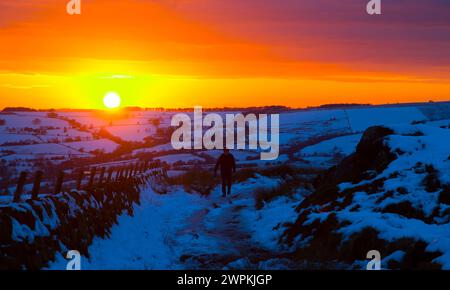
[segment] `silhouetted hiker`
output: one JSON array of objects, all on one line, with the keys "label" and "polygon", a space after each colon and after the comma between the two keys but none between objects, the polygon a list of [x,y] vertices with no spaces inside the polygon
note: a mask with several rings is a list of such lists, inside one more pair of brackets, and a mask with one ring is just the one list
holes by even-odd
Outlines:
[{"label": "silhouetted hiker", "polygon": [[232,180],[232,176],[236,171],[235,157],[231,154],[227,148],[225,148],[223,153],[219,158],[216,164],[214,172],[215,176],[217,173],[217,169],[220,167],[222,182],[222,190],[223,196],[224,198],[227,194],[230,195],[231,193]]}]

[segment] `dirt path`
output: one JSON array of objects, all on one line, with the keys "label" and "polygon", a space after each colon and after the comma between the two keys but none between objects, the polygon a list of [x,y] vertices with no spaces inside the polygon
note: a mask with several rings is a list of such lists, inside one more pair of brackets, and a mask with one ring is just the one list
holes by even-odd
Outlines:
[{"label": "dirt path", "polygon": [[[273,254],[256,243],[252,238],[250,229],[246,225],[240,213],[240,211],[250,206],[249,205],[240,203],[240,199],[248,197],[244,195],[225,198],[219,197],[211,197],[211,207],[197,212],[190,218],[185,229],[178,234],[184,234],[188,232],[192,233],[196,238],[205,242],[199,244],[193,243],[191,247],[187,247],[184,255],[180,256],[180,260],[187,269],[205,269],[238,268],[257,268],[257,263],[262,260],[268,259]],[[212,210],[214,210],[214,214],[210,214]]]},{"label": "dirt path", "polygon": [[[217,190],[209,197],[205,197],[180,191],[162,195],[155,193],[150,189],[142,193],[141,205],[135,207],[134,215],[130,216],[125,213],[118,219],[118,224],[112,227],[110,237],[103,239],[97,237],[89,248],[90,257],[83,257],[83,269],[109,269],[113,270],[130,269],[260,269],[260,261],[264,261],[279,257],[280,253],[272,253],[260,245],[252,235],[255,231],[251,227],[254,221],[254,215],[249,216],[254,210],[254,200],[250,192],[241,188],[242,193],[226,199],[222,198]],[[67,261],[61,253],[53,264],[49,265],[49,269],[65,269]],[[248,188],[255,185],[247,184]]]}]

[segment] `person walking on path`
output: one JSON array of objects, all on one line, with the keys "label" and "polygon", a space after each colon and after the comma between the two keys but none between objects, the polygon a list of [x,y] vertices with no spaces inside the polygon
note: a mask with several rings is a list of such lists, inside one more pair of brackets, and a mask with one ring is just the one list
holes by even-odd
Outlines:
[{"label": "person walking on path", "polygon": [[231,154],[227,148],[225,148],[223,154],[221,154],[221,155],[217,161],[214,171],[214,175],[216,176],[218,168],[220,167],[221,176],[222,182],[222,189],[223,197],[227,197],[226,196],[231,194],[232,180],[233,173],[237,172],[236,171],[236,164],[234,156]]}]

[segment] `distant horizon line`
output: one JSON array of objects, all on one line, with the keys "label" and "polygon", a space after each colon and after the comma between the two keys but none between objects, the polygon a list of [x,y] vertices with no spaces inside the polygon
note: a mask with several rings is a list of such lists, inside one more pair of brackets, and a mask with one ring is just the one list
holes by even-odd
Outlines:
[{"label": "distant horizon line", "polygon": [[[450,103],[450,100],[444,101],[431,101],[417,102],[403,102],[379,104],[361,103],[327,103],[315,106],[297,107],[293,107],[281,105],[254,106],[240,107],[239,106],[233,107],[229,106],[219,107],[203,107],[203,111],[214,111],[237,110],[248,110],[255,109],[262,110],[266,109],[293,110],[329,109],[348,107],[371,107],[394,106],[402,105],[403,106],[411,105],[440,104]],[[151,107],[127,106],[112,110],[105,109],[73,108],[41,108],[39,109],[31,107],[21,106],[7,106],[2,108],[0,112],[40,112],[63,111],[71,111],[78,112],[82,111],[86,112],[99,111],[191,111],[196,106],[188,107]]]}]

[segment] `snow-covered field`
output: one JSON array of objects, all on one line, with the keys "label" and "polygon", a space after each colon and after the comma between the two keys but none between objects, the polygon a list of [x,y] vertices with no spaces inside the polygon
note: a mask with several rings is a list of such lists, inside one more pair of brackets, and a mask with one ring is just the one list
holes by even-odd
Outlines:
[{"label": "snow-covered field", "polygon": [[314,145],[308,146],[304,148],[300,151],[296,153],[296,157],[314,164],[321,166],[325,166],[328,164],[333,165],[333,159],[338,158],[341,156],[345,156],[349,155],[355,151],[356,147],[359,142],[361,138],[362,134],[355,134],[351,135],[348,135],[327,140]]},{"label": "snow-covered field", "polygon": [[[299,186],[299,192],[306,193],[274,197],[259,209],[255,206],[255,188],[275,188],[283,184],[283,178],[258,175],[246,178],[234,186],[232,198],[222,199],[220,186],[215,186],[209,196],[191,193],[181,186],[171,185],[168,193],[164,195],[156,194],[149,186],[142,189],[140,206],[136,206],[134,217],[123,214],[107,239],[95,239],[89,250],[90,258],[83,257],[82,268],[88,269],[289,269],[302,267],[300,261],[289,258],[289,251],[303,249],[313,237],[300,236],[288,247],[283,239],[287,225],[297,224],[299,216],[305,215],[303,227],[325,223],[332,216],[340,226],[332,231],[341,235],[343,244],[369,227],[378,231],[378,237],[390,245],[383,259],[383,268],[401,262],[408,253],[404,246],[395,250],[396,243],[403,238],[427,242],[426,251],[442,253],[432,261],[450,270],[450,197],[445,196],[450,184],[450,113],[446,111],[450,106],[439,104],[408,105],[368,107],[353,107],[342,109],[294,110],[280,114],[280,158],[275,162],[296,168],[325,169],[336,165],[347,156],[354,153],[366,129],[377,124],[391,128],[395,133],[386,137],[385,143],[397,157],[381,172],[368,171],[363,174],[374,177],[354,183],[344,182],[337,184],[338,194],[350,191],[349,197],[340,196],[326,204],[316,204],[308,180]],[[115,119],[92,112],[57,112],[57,118],[45,112],[22,112],[15,114],[0,114],[0,165],[18,170],[33,169],[37,160],[46,160],[55,164],[78,157],[88,159],[109,154],[111,163],[150,158],[161,161],[174,177],[195,168],[211,171],[214,163],[221,154],[221,150],[177,151],[172,148],[169,135],[170,119],[174,112],[131,111]],[[238,171],[245,167],[270,170],[269,163],[259,161],[259,151],[243,150],[232,150],[238,165]],[[353,262],[345,261],[348,267],[361,268],[366,257],[354,257]],[[67,261],[60,255],[49,269],[64,269]],[[312,199],[304,209],[300,202]],[[383,179],[381,187],[375,179]]]},{"label": "snow-covered field", "polygon": [[87,141],[71,142],[62,143],[62,145],[67,147],[72,148],[78,151],[85,152],[90,152],[95,151],[97,150],[102,151],[105,153],[110,153],[114,151],[114,150],[118,148],[118,144],[113,141],[106,139],[101,139]]},{"label": "snow-covered field", "polygon": [[[110,136],[95,136],[102,130],[123,141],[142,143],[141,147],[136,149],[130,154],[171,152],[170,138],[164,130],[169,129],[171,118],[176,112],[139,111],[127,111],[117,115],[92,111],[57,111],[55,112],[9,112],[0,114],[0,159],[3,155],[5,160],[30,160],[33,153],[38,154],[35,159],[51,159],[52,155],[65,156],[66,161],[75,155],[89,157],[93,156],[86,153],[111,153],[119,147],[116,140],[107,140]],[[293,154],[298,157],[315,155],[309,161],[315,164],[314,160],[329,152],[330,147],[343,154],[350,153],[360,133],[370,126],[377,125],[409,124],[415,121],[425,121],[432,118],[429,112],[439,112],[440,116],[445,117],[445,110],[440,109],[443,105],[436,105],[424,104],[422,105],[366,107],[352,107],[345,109],[329,109],[301,110],[284,112],[280,116],[280,138],[281,154]],[[236,152],[239,161],[246,162],[258,159],[252,152]],[[150,139],[166,139],[166,144],[146,145],[144,141]],[[321,144],[305,144],[318,138],[329,142]],[[216,152],[207,152],[211,157],[216,158]],[[220,112],[221,115],[238,112]],[[39,145],[34,148],[25,146]],[[288,162],[289,158],[284,157]]]},{"label": "snow-covered field", "polygon": [[369,127],[377,125],[408,124],[415,121],[422,121],[427,119],[420,109],[415,107],[382,107],[378,108],[364,108],[360,109],[346,110],[352,130],[355,132],[359,132],[363,131]]}]

